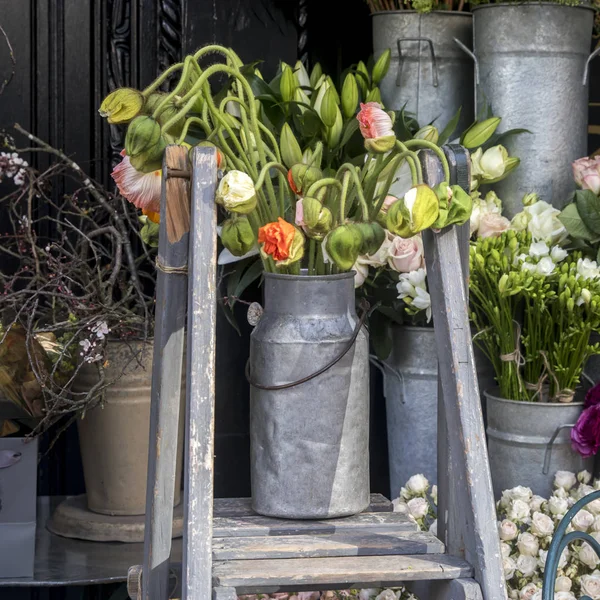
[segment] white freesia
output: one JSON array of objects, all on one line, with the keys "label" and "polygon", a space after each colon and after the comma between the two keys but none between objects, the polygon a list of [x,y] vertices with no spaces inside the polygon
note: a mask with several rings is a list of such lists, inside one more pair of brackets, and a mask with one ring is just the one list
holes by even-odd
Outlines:
[{"label": "white freesia", "polygon": [[558,219],[560,212],[549,204],[543,201],[538,201],[533,204],[524,208],[524,212],[531,216],[526,228],[532,235],[535,241],[544,241],[549,244],[555,244],[565,238],[567,234],[565,227]]},{"label": "white freesia", "polygon": [[409,500],[407,504],[410,515],[415,519],[420,519],[426,516],[429,510],[429,505],[428,501],[424,498],[417,497]]},{"label": "white freesia", "polygon": [[536,536],[528,532],[518,534],[518,540],[517,545],[519,552],[523,555],[537,556],[539,549],[539,542]]},{"label": "white freesia", "polygon": [[406,274],[401,274],[396,287],[399,293],[398,298],[403,299],[409,298],[408,303],[420,310],[425,310],[428,322],[431,318],[431,299],[426,287],[426,272],[424,268],[421,268]]},{"label": "white freesia", "polygon": [[586,279],[595,279],[600,278],[600,269],[599,269],[596,261],[591,260],[588,258],[580,258],[577,262],[577,274]]},{"label": "white freesia", "polygon": [[539,589],[535,583],[529,583],[523,587],[519,592],[519,597],[518,595],[519,600],[532,600],[533,596],[537,593]]},{"label": "white freesia", "polygon": [[529,250],[529,256],[536,258],[540,258],[544,256],[548,256],[550,252],[548,245],[543,241],[537,241],[539,242],[534,242],[530,245]]},{"label": "white freesia", "polygon": [[503,559],[503,566],[504,576],[506,580],[510,580],[514,576],[516,568],[516,563],[512,558],[508,557]]},{"label": "white freesia", "polygon": [[569,506],[567,500],[556,496],[552,496],[548,501],[548,509],[553,515],[562,517],[568,510]]},{"label": "white freesia", "polygon": [[554,478],[553,484],[555,488],[561,488],[568,491],[576,485],[577,479],[575,473],[568,471],[557,471]]},{"label": "white freesia", "polygon": [[588,575],[582,575],[580,579],[581,592],[586,595],[592,598],[592,600],[600,600],[600,573],[596,572]]},{"label": "white freesia", "polygon": [[580,295],[576,301],[576,305],[579,306],[586,304],[586,305],[590,303],[592,298],[592,294],[591,293],[587,288],[583,288]]},{"label": "white freesia", "polygon": [[415,495],[419,495],[424,494],[428,491],[429,487],[429,482],[427,478],[422,474],[417,474],[410,477],[405,486],[409,492]]},{"label": "white freesia", "polygon": [[431,298],[429,293],[421,288],[416,288],[416,294],[412,302],[412,306],[420,310],[425,310],[428,323],[431,319],[432,315],[431,302]]},{"label": "white freesia", "polygon": [[516,524],[510,520],[504,519],[499,525],[499,536],[502,541],[510,541],[516,538],[519,532],[518,528]]},{"label": "white freesia", "polygon": [[567,257],[568,253],[566,250],[559,246],[556,245],[551,248],[550,256],[555,263],[559,263]]},{"label": "white freesia", "polygon": [[588,510],[582,509],[576,513],[571,522],[572,526],[577,530],[587,532],[592,525],[595,517]]},{"label": "white freesia", "polygon": [[571,591],[572,585],[572,580],[568,577],[563,575],[556,578],[555,585],[555,592],[567,592]]},{"label": "white freesia", "polygon": [[554,270],[556,266],[551,257],[545,255],[537,264],[535,270],[536,273],[542,276],[547,276],[551,274]]},{"label": "white freesia", "polygon": [[520,572],[524,577],[529,577],[534,574],[537,569],[537,558],[534,556],[522,554],[518,556],[516,563],[516,570]]},{"label": "white freesia", "polygon": [[592,547],[588,543],[584,543],[581,547],[578,552],[578,557],[581,562],[585,565],[593,569],[600,564],[600,559]]},{"label": "white freesia", "polygon": [[554,523],[550,517],[540,512],[534,512],[532,518],[531,528],[531,532],[535,535],[539,537],[546,537],[552,535],[554,528]]}]

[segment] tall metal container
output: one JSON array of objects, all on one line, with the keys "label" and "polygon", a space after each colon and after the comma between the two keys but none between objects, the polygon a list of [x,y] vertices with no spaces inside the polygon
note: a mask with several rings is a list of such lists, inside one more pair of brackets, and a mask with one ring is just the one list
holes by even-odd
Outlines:
[{"label": "tall metal container", "polygon": [[[258,514],[282,518],[324,518],[348,516],[363,511],[369,504],[369,360],[367,331],[362,327],[350,349],[335,365],[311,380],[281,390],[267,390],[251,385],[250,413],[252,506]],[[313,374],[331,362],[348,348],[359,322],[355,310],[354,273],[327,276],[283,275],[266,273],[264,284],[264,311],[250,338],[250,381],[261,386],[274,386],[296,382]]]},{"label": "tall metal container", "polygon": [[434,122],[440,130],[444,128],[461,106],[462,110],[457,133],[469,126],[474,120],[474,89],[473,66],[469,59],[455,42],[454,37],[470,49],[472,42],[472,17],[470,13],[451,11],[435,11],[428,14],[419,14],[414,10],[374,12],[372,18],[374,53],[375,59],[389,47],[392,54],[390,68],[380,85],[383,102],[387,109],[398,110],[403,109],[415,114],[421,126]]},{"label": "tall metal container", "polygon": [[530,487],[534,493],[547,498],[551,494],[554,475],[556,471],[561,470],[576,472],[583,469],[593,471],[593,459],[584,459],[571,448],[570,435],[571,426],[575,424],[583,408],[583,403],[576,402],[564,404],[558,403],[513,401],[497,397],[492,390],[486,393],[488,426],[487,431],[490,466],[495,496],[500,497],[502,491],[520,485]]},{"label": "tall metal container", "polygon": [[512,175],[493,187],[503,201],[505,214],[510,217],[522,209],[521,200],[525,193],[536,190],[542,199],[562,209],[570,192],[575,188],[571,166],[572,161],[587,154],[588,98],[587,72],[590,55],[594,10],[588,6],[564,6],[557,3],[536,2],[526,3],[482,5],[473,9],[474,29],[474,57],[476,62],[478,106],[489,101],[494,114],[503,117],[499,131],[525,127],[533,133],[519,135],[503,142],[511,154],[521,159],[521,164]]}]

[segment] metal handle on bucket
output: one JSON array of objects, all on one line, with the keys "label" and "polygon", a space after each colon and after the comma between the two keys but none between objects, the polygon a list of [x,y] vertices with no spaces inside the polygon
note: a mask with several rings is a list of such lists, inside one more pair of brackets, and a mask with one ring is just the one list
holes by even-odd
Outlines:
[{"label": "metal handle on bucket", "polygon": [[376,356],[377,355],[370,354],[369,357],[371,363],[382,373],[384,380],[384,397],[388,398],[386,392],[387,384],[386,386],[387,373],[388,371],[396,377],[400,382],[402,386],[402,401],[403,405],[406,401],[405,386],[403,375],[402,372],[394,368],[387,364]]},{"label": "metal handle on bucket", "polygon": [[476,84],[480,84],[479,67],[479,63],[477,58],[473,52],[458,39],[455,36],[453,39],[456,44],[470,57],[471,57],[474,62],[475,74],[475,80]]},{"label": "metal handle on bucket", "polygon": [[589,69],[590,62],[600,53],[600,46],[597,48],[591,53],[586,62],[584,72],[583,79],[583,83],[584,87],[588,83]]},{"label": "metal handle on bucket", "polygon": [[543,471],[542,471],[544,475],[548,474],[550,465],[551,455],[553,445],[558,435],[562,429],[569,428],[571,429],[576,425],[572,424],[566,424],[558,427],[557,428],[552,436],[549,441],[546,448],[543,467]]},{"label": "metal handle on bucket", "polygon": [[432,72],[433,86],[438,88],[438,76],[437,61],[432,40],[428,38],[420,37],[411,37],[409,38],[401,38],[397,40],[399,63],[396,84],[398,87],[401,85],[402,59],[401,43],[407,41],[426,42],[429,46],[432,64]]}]

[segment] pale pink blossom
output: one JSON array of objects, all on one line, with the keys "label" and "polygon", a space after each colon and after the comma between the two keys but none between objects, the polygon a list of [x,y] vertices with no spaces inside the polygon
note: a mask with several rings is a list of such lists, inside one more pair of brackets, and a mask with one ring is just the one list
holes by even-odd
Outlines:
[{"label": "pale pink blossom", "polygon": [[573,162],[572,165],[575,182],[583,189],[591,190],[594,194],[599,195],[600,193],[600,156],[592,158],[584,157]]},{"label": "pale pink blossom", "polygon": [[111,175],[117,186],[121,195],[138,208],[148,211],[158,213],[160,212],[161,183],[161,171],[157,170],[149,173],[144,173],[137,170],[132,166],[129,158],[124,150],[120,153],[123,157],[122,161],[113,169]]},{"label": "pale pink blossom", "polygon": [[399,235],[394,237],[388,251],[389,256],[388,261],[389,267],[400,273],[408,273],[424,267],[424,253],[422,240],[420,235],[416,235],[410,238],[401,238]]},{"label": "pale pink blossom", "polygon": [[378,102],[361,103],[361,108],[357,116],[359,122],[359,126],[362,136],[366,139],[374,139],[389,136],[394,136],[393,126],[391,118],[381,107]]},{"label": "pale pink blossom", "polygon": [[479,225],[478,234],[478,238],[496,237],[510,228],[510,222],[507,218],[495,213],[486,213],[481,217]]}]

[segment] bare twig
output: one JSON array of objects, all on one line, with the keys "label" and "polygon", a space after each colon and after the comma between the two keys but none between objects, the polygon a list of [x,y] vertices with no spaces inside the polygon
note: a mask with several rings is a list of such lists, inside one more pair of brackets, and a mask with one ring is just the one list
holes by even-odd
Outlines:
[{"label": "bare twig", "polygon": [[0,33],[2,33],[9,50],[9,54],[11,61],[11,72],[9,76],[5,78],[0,87],[0,96],[12,80],[16,72],[16,60],[13,49],[7,34],[0,24]]}]

